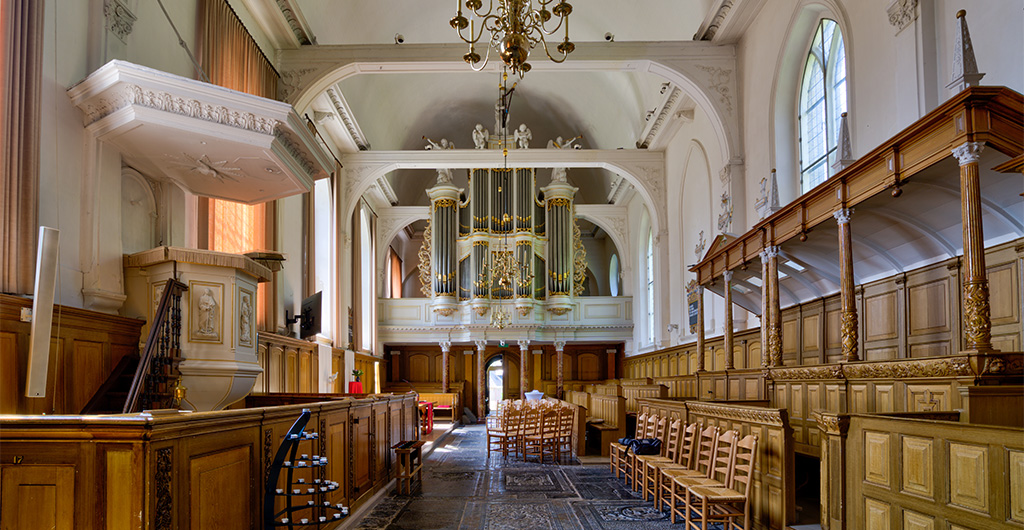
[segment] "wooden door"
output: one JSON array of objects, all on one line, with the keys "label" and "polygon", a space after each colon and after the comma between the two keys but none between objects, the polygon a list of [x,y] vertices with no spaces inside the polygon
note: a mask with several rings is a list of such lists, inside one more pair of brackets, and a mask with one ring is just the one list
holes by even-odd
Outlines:
[{"label": "wooden door", "polygon": [[369,492],[372,484],[371,471],[372,442],[371,433],[371,407],[368,403],[355,406],[350,409],[350,424],[352,444],[349,463],[352,469],[351,475],[352,481],[349,498],[353,501],[360,498],[363,493]]}]

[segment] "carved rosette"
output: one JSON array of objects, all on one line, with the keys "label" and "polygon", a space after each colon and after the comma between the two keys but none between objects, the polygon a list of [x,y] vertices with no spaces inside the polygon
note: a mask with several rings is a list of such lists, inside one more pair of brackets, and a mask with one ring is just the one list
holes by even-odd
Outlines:
[{"label": "carved rosette", "polygon": [[966,282],[964,286],[964,328],[968,349],[981,350],[991,349],[991,325],[990,316],[989,293],[987,282]]},{"label": "carved rosette", "polygon": [[269,480],[270,473],[273,462],[274,455],[273,448],[273,430],[268,428],[264,432],[263,448],[265,468],[265,481]]},{"label": "carved rosette", "polygon": [[855,361],[859,360],[857,351],[858,335],[858,317],[856,311],[843,311],[841,315],[842,356],[845,361]]},{"label": "carved rosette", "polygon": [[434,309],[434,313],[435,312],[440,315],[445,317],[449,317],[456,312],[456,308],[452,307],[439,307]]}]

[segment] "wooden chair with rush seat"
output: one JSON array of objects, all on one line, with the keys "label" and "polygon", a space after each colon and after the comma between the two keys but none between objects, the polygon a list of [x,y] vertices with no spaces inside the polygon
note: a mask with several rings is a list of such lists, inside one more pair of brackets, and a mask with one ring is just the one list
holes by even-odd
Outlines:
[{"label": "wooden chair with rush seat", "polygon": [[[620,442],[616,441],[609,444],[610,450],[609,458],[611,471],[614,472],[616,479],[625,474],[625,458],[628,453],[628,447]],[[641,433],[646,427],[648,416],[645,412],[637,416],[636,433]]]},{"label": "wooden chair with rush seat", "polygon": [[[742,529],[746,530],[750,529],[750,508],[749,495],[756,458],[758,439],[757,434],[750,434],[741,439],[735,446],[734,462],[728,487],[704,485],[688,487],[685,501],[688,508],[686,514],[686,530],[694,529],[707,530],[710,522],[721,522],[724,530],[730,530],[736,526],[736,519],[743,518]],[[699,522],[692,519],[694,513],[700,517]]]},{"label": "wooden chair with rush seat", "polygon": [[[666,419],[657,415],[650,415],[646,427],[642,433],[638,429],[636,439],[661,439],[666,427]],[[628,450],[625,456],[625,474],[624,479],[627,484],[630,484],[634,491],[637,489],[635,483],[636,455],[634,450]]]},{"label": "wooden chair with rush seat", "polygon": [[717,426],[710,425],[700,431],[687,467],[663,466],[657,479],[656,506],[660,512],[663,503],[668,503],[670,511],[672,507],[671,488],[675,478],[684,476],[693,477],[709,477],[712,471],[712,459],[717,447],[718,438],[720,430]]},{"label": "wooden chair with rush seat", "polygon": [[635,455],[636,463],[634,473],[634,490],[641,492],[642,498],[646,502],[648,491],[654,496],[654,488],[648,488],[649,470],[652,466],[656,467],[659,463],[670,463],[675,461],[681,446],[683,428],[681,419],[676,419],[670,423],[664,436],[662,449],[659,455]]},{"label": "wooden chair with rush seat", "polygon": [[676,515],[682,516],[685,520],[689,520],[688,492],[691,487],[701,486],[724,487],[730,484],[739,436],[738,431],[729,430],[719,436],[714,454],[710,471],[708,477],[695,477],[679,476],[673,477],[670,487],[670,519],[674,524]]}]

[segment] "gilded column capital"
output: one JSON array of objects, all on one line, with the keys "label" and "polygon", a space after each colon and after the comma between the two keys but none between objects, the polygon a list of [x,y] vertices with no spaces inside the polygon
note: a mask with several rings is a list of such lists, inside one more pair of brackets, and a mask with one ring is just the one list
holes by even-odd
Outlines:
[{"label": "gilded column capital", "polygon": [[965,142],[964,144],[952,149],[952,154],[958,161],[960,166],[964,166],[973,163],[977,163],[980,159],[980,155],[984,148],[984,143],[980,142]]},{"label": "gilded column capital", "polygon": [[778,256],[779,248],[778,246],[767,246],[760,252],[761,259],[764,260],[771,258],[775,258]]},{"label": "gilded column capital", "polygon": [[562,340],[558,340],[554,341],[554,347],[557,352],[561,352],[564,351],[564,348],[566,344],[566,341]]},{"label": "gilded column capital", "polygon": [[451,342],[449,341],[440,341],[439,344],[442,352],[447,354],[450,350],[451,346]]},{"label": "gilded column capital", "polygon": [[474,343],[478,351],[482,352],[486,349],[487,341],[485,340],[476,340]]},{"label": "gilded column capital", "polygon": [[854,208],[841,208],[833,213],[834,218],[836,219],[839,224],[845,224],[849,222],[854,211]]},{"label": "gilded column capital", "polygon": [[519,347],[522,352],[526,352],[528,349],[530,344],[530,340],[521,340],[517,341]]}]

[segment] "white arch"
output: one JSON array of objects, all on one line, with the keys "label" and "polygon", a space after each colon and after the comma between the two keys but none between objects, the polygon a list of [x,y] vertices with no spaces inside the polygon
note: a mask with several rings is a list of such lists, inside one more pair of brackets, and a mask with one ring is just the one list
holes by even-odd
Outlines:
[{"label": "white arch", "polygon": [[[723,166],[733,157],[742,155],[739,143],[739,131],[729,127],[718,104],[705,91],[701,85],[685,73],[669,65],[649,59],[625,61],[589,60],[584,59],[557,66],[560,70],[586,71],[602,71],[606,70],[647,72],[658,76],[680,87],[708,117],[721,148]],[[399,62],[368,62],[353,62],[315,72],[316,76],[288,98],[301,116],[307,112],[314,99],[331,87],[351,76],[363,74],[383,74],[401,72],[418,72],[431,73],[464,72],[467,66],[462,62],[448,61]],[[555,68],[545,63],[538,63],[536,70]]]}]

